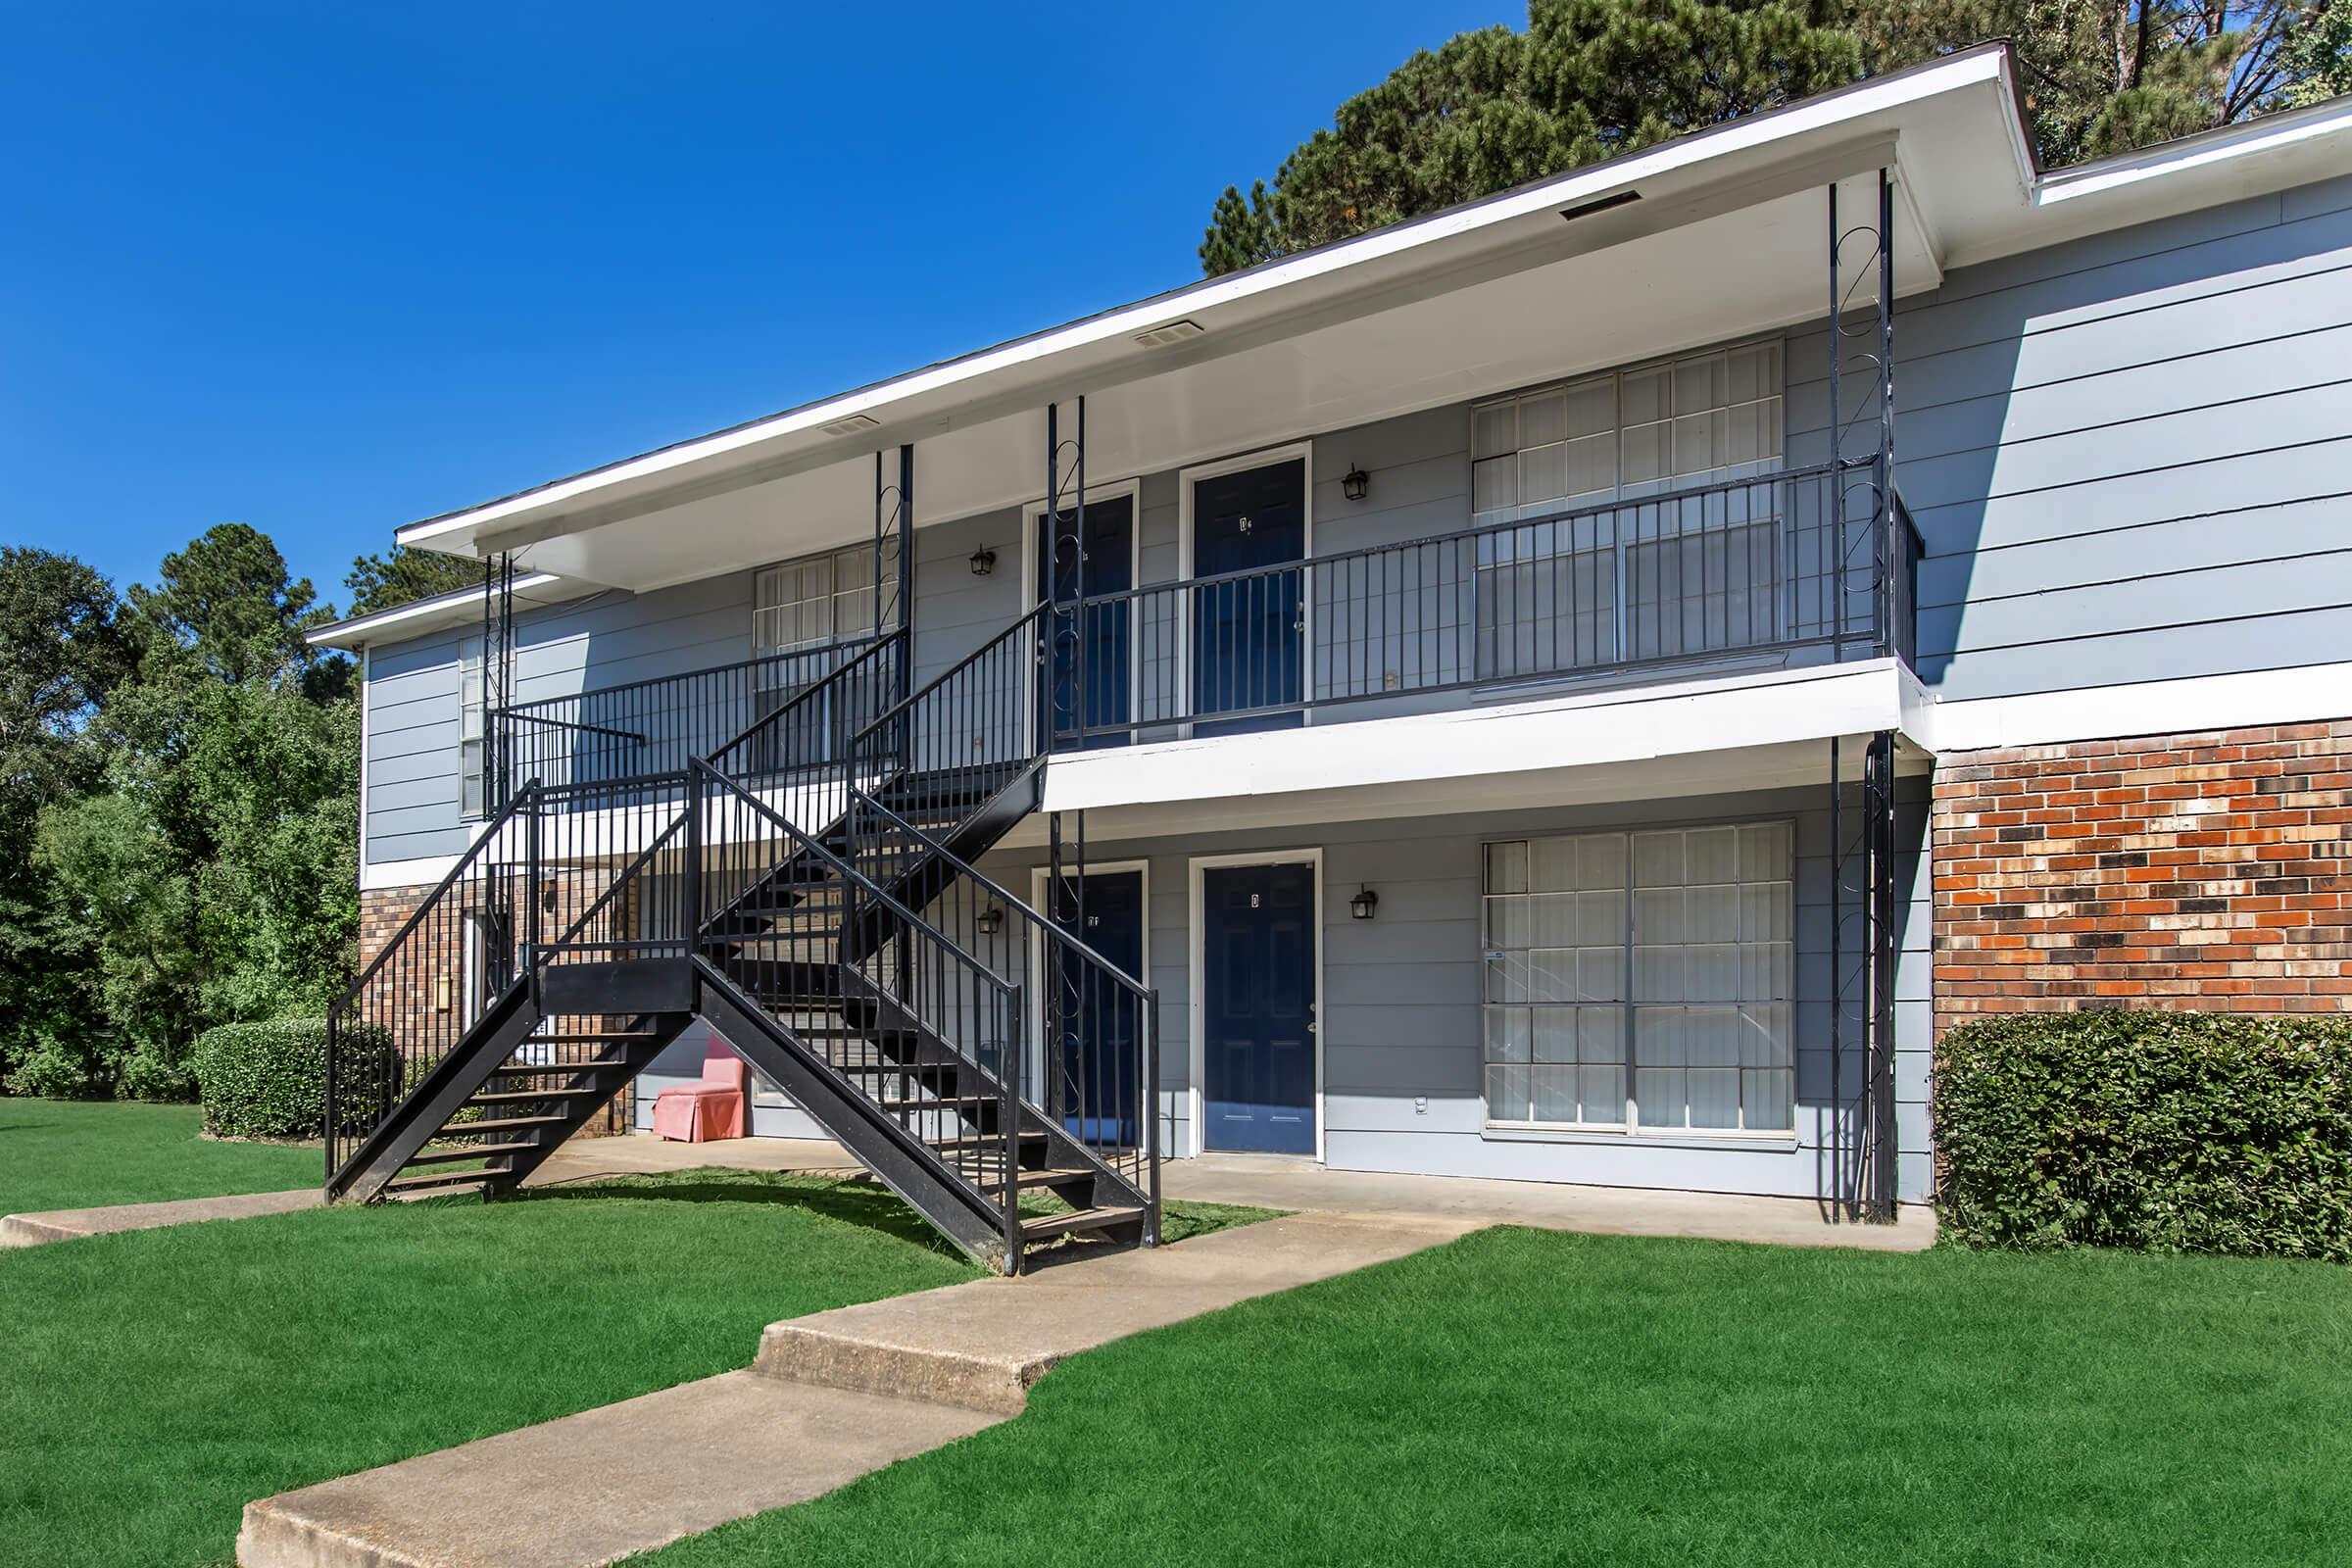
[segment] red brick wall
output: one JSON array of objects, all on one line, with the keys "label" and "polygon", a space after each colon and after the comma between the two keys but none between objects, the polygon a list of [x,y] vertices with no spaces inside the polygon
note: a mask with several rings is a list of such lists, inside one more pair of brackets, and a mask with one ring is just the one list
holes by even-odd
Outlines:
[{"label": "red brick wall", "polygon": [[2332,722],[1959,754],[1938,765],[1934,792],[1936,1031],[1981,1012],[2072,1010],[2117,1005],[2267,1012],[2352,1010],[2352,719]]},{"label": "red brick wall", "polygon": [[[464,998],[464,941],[453,928],[442,941],[438,961],[420,956],[418,961],[401,965],[397,993],[401,1006],[439,1009],[444,999],[454,1004]],[[398,934],[422,900],[434,890],[429,884],[361,891],[360,962],[364,968]],[[572,1137],[595,1137],[627,1132],[632,1124],[633,1090],[625,1085],[600,1114],[591,1117]],[[585,901],[577,892],[567,894],[562,908],[574,910]],[[583,884],[593,881],[591,898],[602,891],[606,880],[582,877]],[[438,922],[428,922],[428,929],[438,929]],[[446,988],[436,982],[446,975]]]}]

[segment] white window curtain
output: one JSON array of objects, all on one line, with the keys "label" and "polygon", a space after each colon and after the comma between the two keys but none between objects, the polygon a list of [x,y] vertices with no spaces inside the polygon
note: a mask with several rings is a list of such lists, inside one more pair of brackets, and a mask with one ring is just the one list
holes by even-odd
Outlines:
[{"label": "white window curtain", "polygon": [[1785,821],[1528,839],[1488,845],[1485,865],[1485,1048],[1488,1119],[1494,1123],[1618,1131],[1784,1133],[1794,1129],[1792,1002],[1792,831]]},{"label": "white window curtain", "polygon": [[[1777,635],[1782,540],[1773,487],[1753,487],[1673,502],[1656,499],[1678,489],[1769,474],[1783,463],[1784,374],[1782,344],[1769,340],[1586,379],[1482,404],[1473,413],[1473,511],[1484,533],[1477,546],[1480,676],[1499,680],[1602,664],[1737,649],[1771,641]],[[1607,507],[1558,522],[1557,513]]]},{"label": "white window curtain", "polygon": [[479,819],[486,814],[485,744],[484,737],[484,640],[477,635],[465,638],[460,643],[458,664],[459,686],[461,816],[467,820]]}]

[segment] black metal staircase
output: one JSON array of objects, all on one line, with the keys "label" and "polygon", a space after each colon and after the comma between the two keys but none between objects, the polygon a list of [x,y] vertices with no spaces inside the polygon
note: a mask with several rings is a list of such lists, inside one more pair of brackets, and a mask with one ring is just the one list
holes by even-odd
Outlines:
[{"label": "black metal staircase", "polygon": [[[1071,1235],[1145,1246],[1157,1240],[1156,998],[982,875],[970,864],[1038,806],[1043,781],[1040,617],[1032,613],[922,689],[895,703],[905,636],[887,636],[683,772],[604,784],[525,785],[354,986],[330,1018],[328,1198],[345,1201],[451,1191],[511,1192],[700,1016],[874,1174],[959,1246],[1009,1273],[1037,1247]],[[1105,1029],[1120,1042],[1114,1074],[1096,1035]]]}]

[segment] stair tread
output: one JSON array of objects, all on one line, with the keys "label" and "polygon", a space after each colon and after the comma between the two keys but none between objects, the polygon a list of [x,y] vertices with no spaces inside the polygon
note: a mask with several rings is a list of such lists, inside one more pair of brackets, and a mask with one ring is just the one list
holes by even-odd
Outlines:
[{"label": "stair tread", "polygon": [[561,1116],[544,1115],[540,1116],[513,1117],[449,1124],[442,1129],[441,1137],[459,1137],[564,1124],[567,1118]]},{"label": "stair tread", "polygon": [[487,1186],[504,1177],[506,1172],[494,1171],[455,1172],[392,1178],[379,1191],[386,1194],[407,1191],[473,1185]]},{"label": "stair tread", "polygon": [[508,1153],[537,1151],[541,1146],[531,1143],[508,1142],[421,1151],[407,1161],[411,1165],[444,1163]]},{"label": "stair tread", "polygon": [[[1005,1141],[1002,1134],[985,1136],[961,1137],[925,1142],[936,1152],[946,1152],[965,1149],[984,1150],[1001,1148]],[[1042,1131],[1020,1131],[1013,1136],[1023,1144],[1046,1141],[1047,1134]]]},{"label": "stair tread", "polygon": [[[1016,1190],[1054,1186],[1076,1181],[1094,1179],[1099,1173],[1087,1168],[1067,1168],[1054,1167],[1025,1170],[1017,1173]],[[1000,1190],[1005,1185],[1003,1180],[993,1178],[974,1182],[983,1192]]]},{"label": "stair tread", "polygon": [[1140,1219],[1145,1211],[1142,1207],[1121,1206],[1092,1208],[1027,1219],[1022,1222],[1021,1229],[1025,1240],[1034,1242],[1054,1239],[1065,1234],[1099,1230]]},{"label": "stair tread", "polygon": [[559,1088],[476,1093],[466,1103],[481,1105],[500,1103],[527,1102],[557,1099],[569,1099],[601,1096],[604,1091],[570,1088]]},{"label": "stair tread", "polygon": [[999,1102],[990,1097],[979,1095],[948,1096],[925,1099],[877,1099],[873,1102],[883,1108],[892,1110],[912,1109],[947,1109],[959,1105],[985,1105]]}]

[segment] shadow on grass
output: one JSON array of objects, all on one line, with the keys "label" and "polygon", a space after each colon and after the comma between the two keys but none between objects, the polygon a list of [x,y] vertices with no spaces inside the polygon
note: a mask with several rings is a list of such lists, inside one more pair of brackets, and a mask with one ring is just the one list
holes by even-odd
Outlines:
[{"label": "shadow on grass", "polygon": [[657,1176],[620,1176],[568,1185],[528,1188],[506,1201],[607,1201],[617,1200],[748,1203],[790,1206],[961,1258],[963,1254],[945,1241],[899,1197],[879,1184],[852,1179],[702,1171]]}]

